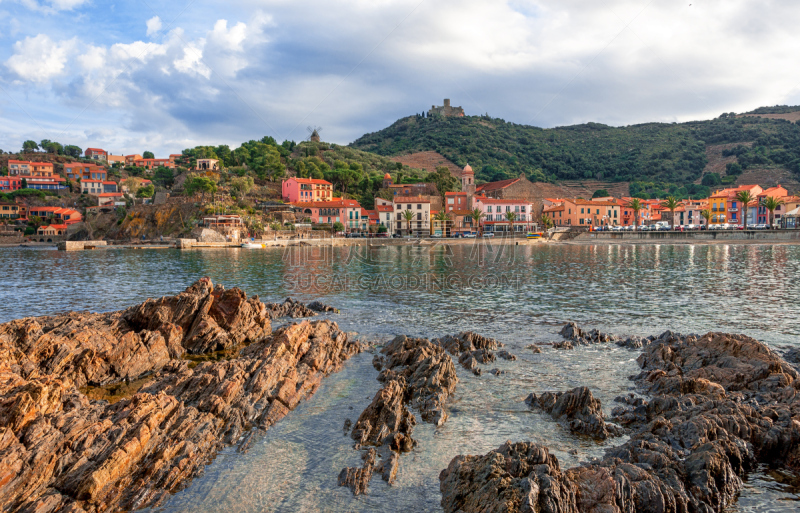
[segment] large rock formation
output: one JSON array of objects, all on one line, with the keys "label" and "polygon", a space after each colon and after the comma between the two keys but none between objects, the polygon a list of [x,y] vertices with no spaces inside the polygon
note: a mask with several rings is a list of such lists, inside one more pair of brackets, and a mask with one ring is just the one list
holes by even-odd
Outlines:
[{"label": "large rock formation", "polygon": [[[383,356],[372,361],[378,370],[382,370],[378,378],[383,384],[371,403],[360,415],[353,428],[351,436],[357,442],[356,447],[370,446],[379,448],[377,452],[370,448],[364,458],[364,466],[343,469],[339,477],[339,485],[350,487],[354,494],[366,493],[369,480],[374,470],[378,470],[386,482],[392,484],[396,475],[400,453],[412,450],[417,444],[412,435],[416,420],[408,406],[416,407],[424,421],[440,426],[448,419],[444,404],[455,390],[458,379],[452,359],[440,344],[424,339],[414,339],[399,335],[381,351]],[[380,455],[380,462],[376,463],[375,454]]]},{"label": "large rock formation", "polygon": [[508,444],[483,456],[457,456],[439,477],[445,512],[501,511],[584,512],[703,512],[722,511],[735,501],[742,484],[741,476],[760,462],[800,469],[800,376],[787,362],[760,342],[744,336],[711,333],[702,337],[669,335],[649,345],[638,360],[643,370],[635,379],[642,393],[652,394],[649,400],[627,396],[619,401],[630,406],[618,412],[630,430],[630,441],[607,451],[604,458],[561,472],[554,457],[535,444]]},{"label": "large rock formation", "polygon": [[[119,511],[157,505],[202,470],[222,446],[240,441],[245,448],[259,429],[269,428],[316,390],[324,376],[339,369],[343,362],[361,349],[330,321],[296,323],[271,334],[265,306],[237,289],[226,291],[203,279],[178,296],[152,300],[122,312],[20,320],[0,326],[0,509],[7,511]],[[91,401],[76,385],[108,383],[149,372],[153,373],[138,393],[111,404],[105,401]],[[196,364],[174,358],[185,350],[209,350],[240,344],[227,360]]]},{"label": "large rock formation", "polygon": [[225,290],[222,286],[214,287],[209,279],[201,279],[181,294],[156,300],[150,299],[139,305],[123,311],[99,314],[73,313],[58,316],[20,319],[0,325],[0,360],[25,379],[48,375],[68,379],[78,388],[90,385],[103,385],[122,380],[130,380],[159,369],[172,359],[179,358],[186,352],[197,354],[225,349],[262,340],[269,335],[271,327],[266,308],[257,298],[248,299],[240,289]]}]

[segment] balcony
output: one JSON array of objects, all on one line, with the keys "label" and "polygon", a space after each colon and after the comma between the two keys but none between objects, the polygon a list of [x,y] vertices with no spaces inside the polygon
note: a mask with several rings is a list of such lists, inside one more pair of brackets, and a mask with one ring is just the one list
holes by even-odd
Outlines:
[{"label": "balcony", "polygon": [[737,208],[730,208],[729,207],[728,212],[737,212],[740,210]]}]

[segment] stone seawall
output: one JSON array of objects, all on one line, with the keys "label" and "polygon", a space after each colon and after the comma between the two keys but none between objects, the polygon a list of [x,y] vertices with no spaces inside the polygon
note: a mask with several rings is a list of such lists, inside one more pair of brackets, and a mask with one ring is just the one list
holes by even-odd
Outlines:
[{"label": "stone seawall", "polygon": [[800,230],[783,230],[709,231],[692,231],[630,232],[585,232],[574,238],[574,242],[613,243],[682,243],[723,241],[732,243],[750,241],[757,241],[767,243],[772,242],[795,242],[800,243]]},{"label": "stone seawall", "polygon": [[88,248],[92,248],[102,246],[107,246],[107,242],[103,240],[101,241],[62,241],[57,244],[57,248],[62,251],[80,251]]}]

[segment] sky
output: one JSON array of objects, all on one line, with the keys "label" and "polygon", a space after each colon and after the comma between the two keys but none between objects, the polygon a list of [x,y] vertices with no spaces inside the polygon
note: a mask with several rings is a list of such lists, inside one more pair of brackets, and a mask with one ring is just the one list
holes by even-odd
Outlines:
[{"label": "sky", "polygon": [[309,126],[321,127],[322,140],[342,144],[390,125],[399,118],[424,111],[448,98],[469,115],[486,114],[520,124],[553,127],[593,121],[618,126],[654,121],[673,122],[714,118],[725,112],[744,112],[764,105],[800,104],[800,40],[795,33],[800,21],[800,2],[793,0],[257,0],[204,1],[0,0],[0,150],[16,152],[27,138],[102,148],[116,155],[153,151],[158,158],[198,145],[238,144],[268,135],[279,141],[307,139]]}]

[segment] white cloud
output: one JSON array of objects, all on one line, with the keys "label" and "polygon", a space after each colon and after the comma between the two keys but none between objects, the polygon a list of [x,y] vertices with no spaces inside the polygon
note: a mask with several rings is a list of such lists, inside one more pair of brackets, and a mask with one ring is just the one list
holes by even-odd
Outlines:
[{"label": "white cloud", "polygon": [[150,36],[157,33],[161,30],[162,26],[161,20],[159,16],[155,16],[146,21],[147,30],[147,35]]},{"label": "white cloud", "polygon": [[202,40],[197,43],[190,43],[184,46],[183,51],[183,56],[179,59],[174,60],[173,64],[176,70],[184,73],[201,75],[207,79],[211,77],[211,70],[202,62],[203,48],[205,42]]},{"label": "white cloud", "polygon": [[62,11],[69,11],[86,4],[89,0],[50,0],[39,2],[35,0],[18,0],[20,4],[32,10],[46,13],[47,14],[53,14]]},{"label": "white cloud", "polygon": [[46,34],[40,34],[34,37],[28,37],[14,44],[14,53],[5,63],[6,67],[22,79],[27,81],[43,83],[63,74],[68,59],[76,45],[76,39],[58,42],[54,42]]}]

